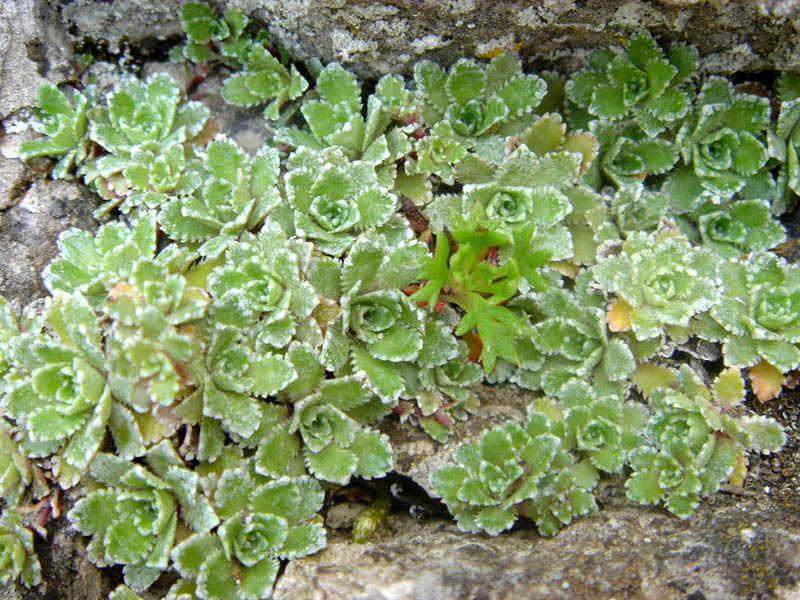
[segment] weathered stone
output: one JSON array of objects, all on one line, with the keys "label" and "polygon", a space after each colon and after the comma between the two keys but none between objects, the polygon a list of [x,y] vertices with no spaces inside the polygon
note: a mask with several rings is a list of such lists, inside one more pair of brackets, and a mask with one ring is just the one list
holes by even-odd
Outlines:
[{"label": "weathered stone", "polygon": [[[46,294],[40,276],[43,269],[57,254],[55,240],[60,232],[71,227],[78,227],[89,230],[96,226],[91,216],[96,203],[85,190],[76,184],[63,181],[36,181],[16,205],[0,214],[0,293],[12,302],[17,309],[29,302]],[[0,180],[5,176],[0,171]]]},{"label": "weathered stone", "polygon": [[21,108],[33,105],[39,85],[45,80],[56,82],[64,81],[70,73],[72,52],[66,31],[56,11],[44,0],[0,0],[0,120]]},{"label": "weathered stone", "polygon": [[589,518],[580,519],[553,538],[543,538],[529,527],[495,537],[462,534],[451,522],[436,520],[417,521],[407,515],[392,515],[370,541],[361,545],[351,542],[345,534],[334,532],[329,537],[328,548],[317,555],[290,562],[273,595],[278,600],[294,598],[337,600],[439,600],[445,598],[501,599],[512,598],[592,599],[621,598],[675,598],[715,600],[750,598],[796,598],[800,596],[800,515],[795,506],[766,506],[752,499],[722,509],[702,507],[684,522],[658,509],[610,507]]},{"label": "weathered stone", "polygon": [[181,0],[116,0],[112,2],[97,2],[93,0],[60,0],[61,13],[65,22],[74,28],[76,40],[87,38],[97,41],[103,41],[110,52],[115,53],[120,51],[122,42],[136,44],[146,40],[160,40],[170,36],[181,35],[180,14]]}]

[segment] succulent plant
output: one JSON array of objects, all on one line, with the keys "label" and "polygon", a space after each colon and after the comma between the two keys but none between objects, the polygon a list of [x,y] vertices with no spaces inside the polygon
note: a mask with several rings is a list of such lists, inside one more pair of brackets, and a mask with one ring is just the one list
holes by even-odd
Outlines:
[{"label": "succulent plant", "polygon": [[737,417],[736,412],[745,395],[744,383],[737,368],[724,371],[714,380],[711,392],[691,368],[684,364],[677,372],[645,365],[632,377],[647,395],[654,412],[647,425],[647,435],[651,443],[632,450],[630,462],[634,472],[626,484],[628,497],[641,503],[664,502],[667,510],[685,519],[697,505],[701,497],[714,493],[733,474],[738,462],[743,462],[745,450],[755,450],[769,454],[785,444],[785,435],[780,425],[772,419],[759,416]]},{"label": "succulent plant", "polygon": [[207,255],[215,255],[224,249],[223,239],[236,239],[242,232],[256,228],[280,201],[277,183],[279,169],[277,152],[273,149],[263,148],[251,159],[235,142],[224,136],[219,136],[207,146],[203,156],[204,182],[192,195],[184,198],[174,198],[162,205],[158,223],[171,238],[182,242],[213,241],[200,252]]},{"label": "succulent plant", "polygon": [[222,519],[214,533],[197,532],[178,544],[172,552],[172,558],[179,573],[188,580],[196,580],[195,595],[206,600],[229,599],[257,600],[271,597],[271,592],[279,567],[279,559],[290,559],[312,554],[325,547],[326,541],[322,520],[318,512],[322,508],[323,493],[318,482],[308,477],[269,479],[254,477],[245,467],[226,471],[222,477],[214,497],[215,506]]},{"label": "succulent plant", "polygon": [[187,469],[169,441],[165,440],[149,449],[146,455],[147,468],[110,454],[99,453],[91,465],[91,477],[101,486],[78,501],[68,515],[71,525],[83,534],[92,536],[88,551],[89,559],[97,565],[120,564],[125,565],[125,582],[135,591],[144,591],[169,564],[169,556],[175,542],[176,529],[179,521],[198,533],[206,533],[218,524],[219,520],[209,502],[198,490],[198,475]]},{"label": "succulent plant", "polygon": [[22,142],[19,150],[20,158],[26,161],[37,156],[60,157],[53,169],[52,176],[58,179],[65,179],[74,176],[74,171],[80,168],[89,155],[90,141],[88,135],[88,125],[87,112],[94,103],[95,89],[92,85],[85,90],[85,94],[77,90],[72,90],[72,101],[52,83],[44,82],[38,90],[38,102],[40,121],[33,127],[49,138],[45,140],[33,140]]},{"label": "succulent plant", "polygon": [[588,114],[582,115],[573,108],[569,114],[579,127],[593,118],[612,121],[625,120],[633,121],[649,136],[654,136],[686,115],[690,109],[693,98],[691,80],[698,66],[698,54],[696,49],[689,46],[677,45],[663,52],[648,33],[640,33],[631,38],[623,52],[617,53],[609,49],[597,49],[588,56],[588,66],[571,77],[567,83],[566,90],[569,101]]},{"label": "succulent plant", "polygon": [[[800,269],[771,253],[754,253],[745,261],[729,261],[721,263],[720,270],[723,294],[718,303],[699,320],[696,329],[701,338],[721,342],[726,367],[753,367],[762,361],[778,372],[772,375],[780,379],[775,396],[783,383],[783,375],[800,365],[800,349],[798,345],[800,329],[800,297],[796,280],[800,273]],[[773,396],[765,390],[759,395],[763,400]]]},{"label": "succulent plant", "polygon": [[620,245],[619,252],[600,261],[592,270],[596,281],[608,292],[615,296],[609,308],[608,320],[611,331],[632,330],[638,340],[645,340],[663,335],[664,331],[679,339],[685,336],[692,316],[709,309],[716,303],[719,294],[715,282],[718,258],[708,250],[692,247],[688,240],[674,229],[663,229],[653,233],[634,232]]},{"label": "succulent plant", "polygon": [[[539,512],[537,522],[542,535],[552,535],[558,528],[554,519],[570,521],[572,514],[586,514],[596,510],[594,498],[580,483],[586,483],[570,475],[574,458],[562,448],[562,440],[552,433],[550,423],[544,414],[532,411],[523,427],[513,423],[486,431],[477,444],[461,444],[454,456],[456,464],[444,465],[431,476],[431,483],[435,492],[447,505],[462,531],[483,532],[495,535],[513,526],[520,512],[529,514],[538,497],[548,497],[546,505],[559,513],[557,518],[548,510]],[[564,503],[563,509],[554,508],[556,498]]]},{"label": "succulent plant", "polygon": [[182,93],[175,81],[166,74],[155,74],[145,82],[134,79],[123,80],[108,94],[107,105],[99,105],[89,111],[89,138],[108,153],[87,162],[81,171],[85,183],[92,185],[107,202],[97,211],[99,215],[119,205],[124,211],[141,204],[156,208],[171,196],[189,193],[201,184],[201,178],[194,168],[191,151],[186,144],[202,131],[208,116],[208,109],[199,102],[184,102]]},{"label": "succulent plant", "polygon": [[349,248],[353,241],[352,231],[364,232],[377,230],[388,222],[398,206],[398,198],[379,181],[373,167],[364,161],[351,162],[340,149],[332,148],[315,154],[306,148],[301,148],[289,159],[289,171],[285,178],[286,198],[293,211],[293,227],[298,236],[313,241],[318,250],[338,258]]},{"label": "succulent plant", "polygon": [[5,507],[0,518],[0,583],[6,585],[19,577],[28,589],[39,584],[41,580],[41,570],[37,555],[34,550],[32,531],[23,525],[20,513],[16,509]]},{"label": "succulent plant", "polygon": [[728,198],[745,187],[749,179],[757,176],[765,167],[768,157],[765,134],[770,122],[770,111],[768,99],[759,96],[736,92],[729,81],[720,77],[710,77],[704,83],[699,93],[693,110],[682,124],[675,139],[685,163],[692,166],[696,177],[704,188],[719,196]]},{"label": "succulent plant", "polygon": [[[83,494],[67,515],[73,529],[90,536],[88,555],[97,565],[122,565],[126,583],[111,593],[115,600],[134,600],[169,568],[179,573],[165,600],[268,599],[282,562],[314,553],[326,546],[322,512],[324,494],[357,478],[382,479],[392,468],[393,451],[378,422],[392,413],[440,442],[458,444],[456,423],[480,407],[472,384],[508,382],[545,392],[529,406],[525,423],[500,424],[454,452],[455,461],[433,474],[432,485],[465,531],[499,534],[525,515],[547,536],[598,507],[593,493],[602,472],[627,479],[627,494],[635,503],[661,503],[681,518],[724,483],[742,484],[748,452],[776,453],[786,441],[782,426],[745,406],[742,368],[762,401],[776,395],[800,365],[796,269],[779,257],[786,232],[772,215],[785,211],[795,187],[796,77],[781,75],[777,123],[770,123],[769,101],[713,75],[695,93],[696,50],[679,45],[662,52],[647,33],[634,36],[623,50],[598,50],[567,84],[557,76],[525,74],[517,54],[498,54],[487,64],[464,58],[446,70],[424,60],[414,69],[414,81],[387,74],[370,91],[340,65],[294,64],[235,8],[219,16],[206,4],[185,1],[180,12],[189,42],[172,52],[174,60],[200,62],[194,82],[220,64],[234,71],[223,83],[222,98],[242,106],[267,103],[271,145],[250,154],[208,122],[209,112],[165,75],[122,80],[103,98],[90,88],[69,98],[48,83],[40,91],[41,140],[23,144],[20,155],[59,157],[54,176],[78,175],[107,201],[96,215],[116,219],[90,232],[70,229],[58,238],[59,255],[42,273],[51,297],[16,313],[0,298],[0,488],[7,510],[0,522],[0,580],[39,581],[30,533],[17,512],[28,498],[46,500],[48,480]],[[726,368],[706,387],[700,377],[703,341],[720,342]],[[388,483],[378,483],[380,498],[353,527],[356,538],[366,536],[389,511]],[[676,348],[692,356],[699,371],[666,369],[651,361],[670,357]]]}]

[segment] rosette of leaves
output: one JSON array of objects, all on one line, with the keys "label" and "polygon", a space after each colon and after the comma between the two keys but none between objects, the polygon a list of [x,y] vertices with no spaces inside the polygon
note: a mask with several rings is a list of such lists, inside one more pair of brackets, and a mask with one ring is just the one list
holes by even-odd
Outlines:
[{"label": "rosette of leaves", "polygon": [[[534,515],[542,535],[551,535],[557,531],[559,520],[569,522],[574,514],[585,514],[596,510],[594,498],[578,480],[569,476],[574,459],[570,453],[562,449],[562,439],[551,432],[550,422],[544,414],[532,411],[523,427],[513,423],[484,432],[477,443],[460,445],[454,456],[456,464],[442,466],[430,477],[434,492],[444,501],[462,531],[475,532],[483,531],[493,536],[512,527],[520,513]],[[555,509],[559,516],[555,518],[549,510],[538,513],[532,506],[538,497],[547,497],[547,507],[555,507],[558,498],[565,506]],[[562,486],[553,483],[566,483],[569,479],[572,485]]]},{"label": "rosette of leaves", "polygon": [[246,232],[237,241],[229,246],[222,262],[208,275],[208,288],[213,298],[212,309],[214,322],[244,331],[251,330],[260,348],[283,349],[294,337],[307,338],[315,344],[321,334],[310,318],[319,301],[319,295],[305,277],[311,257],[311,245],[297,240],[290,242],[277,224],[269,220],[256,235]]},{"label": "rosette of leaves", "polygon": [[429,61],[421,61],[415,65],[414,75],[424,123],[431,127],[444,119],[451,124],[453,132],[465,140],[470,147],[474,147],[479,137],[496,134],[504,136],[519,132],[531,123],[527,119],[545,95],[547,86],[544,80],[535,75],[523,74],[519,57],[515,52],[497,55],[487,66],[468,59],[462,59],[453,64],[448,71]]},{"label": "rosette of leaves", "polygon": [[[142,212],[130,225],[120,222],[114,222],[102,225],[95,234],[74,228],[60,234],[57,241],[59,256],[44,269],[42,276],[45,285],[51,293],[61,290],[68,293],[80,292],[96,311],[102,308],[112,287],[122,280],[128,279],[131,275],[133,266],[140,259],[153,259],[156,253],[157,229],[155,214],[151,212]],[[169,251],[164,253],[159,260],[166,262],[179,257],[179,253]]]},{"label": "rosette of leaves", "polygon": [[306,99],[300,109],[309,129],[285,128],[277,132],[275,139],[296,148],[304,147],[321,152],[330,147],[339,148],[349,159],[357,159],[375,166],[384,164],[382,182],[390,187],[394,180],[393,167],[388,166],[412,151],[405,127],[389,127],[395,122],[409,122],[414,120],[415,107],[411,93],[406,89],[403,79],[396,75],[385,75],[378,82],[374,92],[368,97],[365,111],[361,98],[361,87],[355,76],[336,63],[331,63],[321,70],[316,81],[313,98]]},{"label": "rosette of leaves", "polygon": [[316,553],[326,546],[325,532],[319,512],[322,506],[324,495],[319,483],[310,477],[289,478],[285,477],[260,483],[243,468],[225,472],[215,495],[215,503],[222,520],[215,533],[196,533],[177,545],[171,553],[175,567],[185,580],[195,580],[195,596],[206,600],[258,600],[270,598],[280,565],[279,560],[298,558]]},{"label": "rosette of leaves", "polygon": [[613,127],[600,127],[595,130],[603,150],[599,160],[599,168],[603,175],[619,188],[638,185],[652,175],[661,175],[670,171],[680,157],[677,145],[668,139],[649,136],[638,127],[629,127],[619,130]]},{"label": "rosette of leaves", "polygon": [[58,179],[71,178],[75,170],[81,167],[88,155],[90,142],[87,132],[88,121],[87,112],[94,103],[95,87],[89,85],[83,93],[73,88],[71,100],[52,83],[45,82],[39,87],[37,100],[39,120],[34,124],[34,129],[48,137],[44,140],[34,140],[24,141],[19,147],[19,157],[25,161],[37,156],[47,156],[60,158],[52,170],[52,177]]},{"label": "rosette of leaves", "polygon": [[237,238],[242,231],[254,229],[263,222],[265,217],[281,200],[276,184],[279,172],[279,158],[276,150],[264,147],[253,157],[248,156],[234,141],[224,136],[219,136],[207,146],[203,156],[204,182],[192,195],[172,199],[162,205],[159,215],[159,224],[171,238],[181,242],[210,241],[200,252],[212,258],[225,249],[225,241]]},{"label": "rosette of leaves", "polygon": [[770,105],[766,98],[750,94],[737,92],[729,81],[721,77],[710,77],[704,83],[694,104],[694,109],[683,122],[675,138],[685,164],[691,166],[702,187],[724,198],[728,198],[745,187],[750,180],[769,176],[764,173],[768,155],[765,138],[765,133],[770,124]]},{"label": "rosette of leaves", "polygon": [[768,454],[778,450],[785,442],[785,434],[782,427],[773,419],[756,415],[737,416],[737,412],[745,397],[745,387],[738,369],[724,370],[714,381],[710,391],[695,372],[686,364],[676,371],[651,365],[642,365],[632,377],[647,397],[653,412],[647,425],[647,434],[650,444],[632,451],[630,463],[635,471],[626,483],[629,498],[645,504],[663,501],[670,512],[685,519],[698,504],[700,498],[716,492],[723,483],[733,476],[741,480],[746,459],[746,451],[755,450]]},{"label": "rosette of leaves", "polygon": [[[530,339],[518,342],[519,352],[526,356],[529,364],[521,365],[513,379],[526,388],[544,390],[548,395],[557,396],[562,385],[574,377],[591,378],[613,387],[612,383],[624,380],[635,367],[634,357],[626,343],[618,338],[609,339],[604,311],[600,308],[583,304],[575,293],[562,289],[550,289],[526,298],[522,297],[512,302],[513,306],[522,308],[534,317],[533,331]],[[541,358],[536,360],[537,352]]]},{"label": "rosette of leaves", "polygon": [[352,367],[371,390],[386,404],[394,404],[403,388],[403,381],[396,368],[397,363],[415,362],[426,343],[430,343],[425,334],[423,316],[416,305],[400,290],[417,280],[421,263],[427,252],[425,245],[412,239],[394,240],[394,246],[382,235],[361,235],[353,244],[340,267],[338,262],[319,257],[315,262],[311,282],[330,300],[326,314],[330,315],[322,325],[325,329],[322,358],[327,368],[337,373],[347,372]]},{"label": "rosette of leaves", "polygon": [[648,189],[643,184],[638,184],[619,188],[611,198],[607,198],[608,214],[609,220],[613,222],[618,232],[618,237],[623,238],[632,232],[655,232],[665,216],[672,216],[670,209],[670,198],[667,193]]},{"label": "rosette of leaves", "polygon": [[3,510],[0,520],[0,583],[8,585],[19,577],[27,588],[37,585],[41,582],[41,571],[39,561],[34,549],[33,536],[32,531],[23,525],[20,513],[15,509],[7,506]]},{"label": "rosette of leaves", "polygon": [[208,500],[199,491],[199,475],[186,467],[167,439],[149,449],[145,457],[146,467],[104,452],[97,455],[90,469],[91,476],[100,486],[79,500],[67,516],[73,528],[92,537],[87,550],[89,559],[98,566],[117,564],[124,565],[125,583],[138,593],[147,589],[169,565],[169,559],[179,522],[197,533],[207,533],[220,522]]},{"label": "rosette of leaves", "polygon": [[28,455],[35,456],[53,455],[53,470],[63,488],[73,486],[86,470],[104,438],[112,406],[111,390],[106,381],[105,360],[102,334],[95,312],[81,295],[60,292],[47,301],[44,321],[49,333],[28,331],[16,338],[11,345],[16,379],[2,403],[5,412],[24,433],[23,445]]},{"label": "rosette of leaves", "polygon": [[580,174],[584,175],[599,152],[599,142],[593,133],[586,131],[568,131],[562,116],[556,112],[549,112],[542,115],[521,133],[518,137],[518,143],[527,146],[536,156],[543,157],[551,153],[564,152],[579,153],[581,157]]},{"label": "rosette of leaves", "polygon": [[106,362],[109,383],[115,397],[139,412],[149,411],[157,405],[171,406],[182,393],[195,383],[188,370],[189,365],[203,354],[204,346],[202,336],[194,325],[205,316],[209,300],[205,290],[190,286],[183,275],[152,259],[139,259],[133,266],[130,278],[119,282],[111,290],[103,308],[104,315],[111,323],[105,342]]},{"label": "rosette of leaves", "polygon": [[374,169],[369,163],[362,161],[350,161],[340,149],[333,148],[317,153],[301,147],[289,159],[288,170],[284,178],[286,197],[289,207],[293,210],[292,225],[293,233],[314,243],[315,248],[328,255],[338,257],[345,253],[355,239],[353,234],[376,230],[387,223],[398,207],[398,197],[379,181]]},{"label": "rosette of leaves", "polygon": [[762,252],[777,246],[786,240],[786,233],[784,227],[772,214],[769,202],[765,200],[741,200],[717,205],[711,202],[701,205],[694,213],[702,244],[712,249],[724,257],[733,258],[753,252]]},{"label": "rosette of leaves", "polygon": [[576,450],[586,456],[594,467],[609,473],[618,473],[625,464],[631,451],[644,443],[644,427],[647,421],[648,413],[641,404],[632,402],[623,402],[619,395],[599,393],[587,380],[572,379],[562,385],[557,394],[558,402],[552,403],[560,413],[563,430],[564,448],[571,450]]},{"label": "rosette of leaves", "polygon": [[89,137],[107,153],[87,163],[81,171],[87,184],[91,184],[107,202],[97,210],[95,214],[103,214],[119,204],[124,211],[141,204],[156,208],[170,197],[189,193],[199,186],[202,180],[187,144],[204,129],[209,110],[199,102],[184,102],[183,94],[174,80],[166,74],[155,74],[144,82],[134,79],[127,79],[118,83],[108,95],[105,104],[89,110]]},{"label": "rosette of leaves", "polygon": [[755,391],[761,400],[772,398],[780,392],[785,373],[800,366],[800,268],[771,253],[754,253],[745,261],[724,261],[720,266],[723,295],[707,314],[699,318],[695,328],[697,335],[704,339],[721,342],[725,365],[732,367],[751,367],[750,374]]},{"label": "rosette of leaves", "polygon": [[[241,65],[241,71],[233,74],[224,81],[221,93],[224,100],[230,104],[248,107],[268,103],[264,111],[264,117],[269,120],[278,120],[282,106],[288,101],[298,99],[308,87],[308,83],[293,64],[289,69],[274,56],[258,41],[249,41],[244,48],[237,47],[233,52]],[[222,52],[227,52],[224,46]]]},{"label": "rosette of leaves", "polygon": [[354,475],[370,479],[382,476],[391,469],[391,450],[386,436],[363,426],[387,414],[389,408],[366,387],[358,374],[326,378],[326,371],[316,349],[294,341],[286,353],[298,377],[277,394],[277,401],[291,408],[291,417],[279,411],[268,411],[269,425],[260,429],[262,438],[254,459],[256,472],[273,477],[294,476],[303,472],[303,462],[310,473],[319,479],[344,484]]},{"label": "rosette of leaves", "polygon": [[782,72],[779,77],[777,83],[777,93],[780,104],[778,119],[774,126],[774,135],[770,140],[771,145],[770,149],[772,154],[780,161],[781,166],[778,178],[778,190],[771,207],[774,214],[782,214],[790,207],[792,196],[800,194],[800,157],[798,150],[800,143],[800,89],[800,77],[796,73]]},{"label": "rosette of leaves", "polygon": [[248,38],[242,36],[249,20],[247,16],[237,9],[227,9],[219,19],[216,14],[205,2],[184,2],[181,6],[181,24],[186,35],[187,41],[184,45],[174,47],[171,51],[171,59],[177,61],[186,60],[196,63],[204,63],[213,57],[215,49],[225,56],[235,56],[245,50],[248,44]]},{"label": "rosette of leaves", "polygon": [[429,280],[411,296],[412,300],[426,303],[433,309],[440,302],[458,306],[464,313],[454,331],[455,336],[473,335],[473,327],[479,341],[480,353],[479,359],[486,373],[492,372],[499,357],[512,364],[520,364],[514,340],[530,336],[531,330],[526,318],[517,314],[503,304],[517,293],[521,275],[532,285],[544,290],[547,283],[536,270],[549,259],[549,252],[530,252],[533,225],[529,225],[517,232],[513,255],[500,262],[490,259],[491,248],[502,249],[512,238],[500,232],[465,229],[453,231],[452,237],[459,247],[452,253],[447,234],[437,234],[434,255],[426,260],[420,271],[420,278]]},{"label": "rosette of leaves", "polygon": [[681,45],[672,46],[665,52],[659,47],[648,33],[642,33],[633,37],[622,52],[617,53],[609,49],[597,49],[588,56],[588,66],[572,76],[566,85],[567,97],[570,103],[570,117],[574,124],[584,127],[594,118],[611,121],[632,120],[649,136],[654,136],[686,115],[691,106],[693,93],[691,81],[698,66],[698,52],[694,47]]},{"label": "rosette of leaves", "polygon": [[592,269],[593,277],[607,293],[615,295],[609,306],[607,321],[612,332],[632,330],[639,341],[660,337],[664,332],[677,341],[687,338],[690,319],[696,314],[710,309],[717,301],[719,294],[716,283],[718,256],[707,249],[693,247],[689,241],[674,228],[662,228],[653,233],[633,232],[618,247],[618,252],[601,260]]},{"label": "rosette of leaves", "polygon": [[[479,405],[477,395],[467,388],[483,380],[483,371],[477,363],[469,361],[467,344],[453,336],[450,326],[432,318],[425,321],[426,332],[421,353],[414,365],[398,365],[406,387],[397,406],[392,410],[400,416],[401,422],[409,420],[423,429],[431,437],[443,444],[453,432],[455,420],[464,420],[468,414],[476,411]],[[447,357],[446,362],[440,364]]]},{"label": "rosette of leaves", "polygon": [[450,186],[457,178],[463,181],[466,175],[477,169],[484,171],[501,162],[506,152],[506,136],[522,133],[534,118],[532,112],[545,95],[547,84],[537,76],[522,74],[520,58],[515,54],[507,53],[495,57],[488,66],[464,59],[454,64],[448,72],[428,61],[417,63],[414,73],[422,119],[427,128],[414,145],[415,157],[406,161],[405,169],[408,174],[435,174]]}]

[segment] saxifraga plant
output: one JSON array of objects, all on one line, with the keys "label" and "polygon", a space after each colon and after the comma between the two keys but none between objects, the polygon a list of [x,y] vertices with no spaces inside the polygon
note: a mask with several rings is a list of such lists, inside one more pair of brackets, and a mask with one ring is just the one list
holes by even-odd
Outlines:
[{"label": "saxifraga plant", "polygon": [[[796,270],[769,249],[785,237],[773,215],[784,211],[797,187],[795,78],[782,75],[777,125],[769,121],[768,101],[739,91],[721,76],[696,82],[697,51],[682,45],[663,51],[648,34],[636,35],[623,50],[598,50],[569,81],[548,91],[545,78],[523,72],[521,58],[507,52],[484,64],[465,58],[446,69],[425,60],[415,67],[413,81],[386,74],[366,97],[356,77],[338,64],[299,69],[260,32],[250,35],[247,16],[231,8],[220,19],[205,3],[185,2],[181,11],[188,42],[171,53],[173,60],[225,65],[235,72],[223,83],[222,97],[236,106],[263,104],[274,136],[252,156],[223,134],[209,135],[209,111],[165,75],[122,80],[103,98],[91,86],[68,97],[50,83],[40,89],[38,130],[47,138],[24,143],[21,156],[55,158],[54,178],[79,177],[105,201],[96,214],[108,220],[94,234],[72,229],[58,239],[59,256],[42,273],[51,297],[16,314],[0,299],[0,491],[6,507],[0,523],[0,578],[35,585],[40,577],[30,530],[19,509],[42,492],[45,478],[81,496],[67,516],[73,529],[90,537],[89,557],[97,566],[122,565],[126,581],[110,598],[133,600],[169,568],[181,575],[166,599],[269,599],[281,561],[310,555],[325,547],[324,495],[354,478],[381,479],[392,469],[392,448],[378,423],[392,413],[443,443],[479,405],[472,383],[508,381],[542,393],[523,423],[500,424],[454,452],[455,462],[432,474],[432,485],[465,531],[498,534],[528,516],[545,536],[598,508],[592,490],[609,473],[626,479],[628,497],[642,504],[660,503],[682,519],[723,484],[743,482],[747,452],[776,452],[786,440],[779,423],[747,411],[744,370],[761,400],[774,396],[800,362]],[[651,362],[694,338],[720,344],[725,367],[708,388],[690,367],[666,368]],[[363,516],[353,537],[363,541],[385,515],[391,503],[386,491]]]}]

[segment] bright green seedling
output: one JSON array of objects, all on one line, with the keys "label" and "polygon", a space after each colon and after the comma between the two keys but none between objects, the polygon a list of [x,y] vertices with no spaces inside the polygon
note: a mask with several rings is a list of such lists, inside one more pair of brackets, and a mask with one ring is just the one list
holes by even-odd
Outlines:
[{"label": "bright green seedling", "polygon": [[570,117],[575,125],[583,127],[594,118],[613,121],[630,120],[642,128],[648,136],[654,136],[686,115],[690,109],[693,97],[691,81],[698,66],[698,51],[693,47],[677,45],[663,52],[648,33],[640,33],[631,39],[621,54],[608,49],[597,49],[588,56],[588,66],[571,77],[566,86],[568,100],[574,105],[570,109]]},{"label": "bright green seedling", "polygon": [[5,507],[0,516],[0,583],[7,585],[18,578],[29,588],[41,583],[41,570],[39,560],[34,551],[33,536],[32,531],[23,525],[20,513],[14,508]]},{"label": "bright green seedling", "polygon": [[698,336],[704,339],[721,342],[726,367],[755,367],[750,374],[755,391],[761,400],[766,400],[780,393],[785,373],[800,366],[800,268],[771,253],[755,253],[745,261],[727,261],[720,264],[723,296],[710,312],[699,319],[696,328]]},{"label": "bright green seedling", "polygon": [[141,204],[156,208],[171,196],[191,193],[201,182],[189,142],[202,131],[208,116],[208,109],[199,102],[185,102],[182,92],[172,78],[164,74],[152,75],[145,83],[135,79],[122,80],[108,95],[106,105],[99,105],[89,111],[89,137],[107,153],[87,163],[81,171],[85,183],[91,185],[107,201],[96,214],[102,214],[119,205],[124,211]]},{"label": "bright green seedling", "polygon": [[715,378],[710,391],[690,367],[683,365],[679,371],[643,364],[631,378],[647,397],[653,411],[647,426],[648,445],[632,451],[630,463],[635,472],[626,483],[629,498],[645,504],[663,502],[669,511],[682,518],[688,517],[702,497],[712,494],[732,476],[741,478],[741,474],[733,475],[746,464],[746,452],[753,450],[768,454],[777,451],[787,440],[782,428],[774,419],[761,416],[737,416],[737,410],[745,398],[745,387],[738,369],[728,369]]},{"label": "bright green seedling", "polygon": [[486,260],[493,248],[500,248],[510,242],[510,238],[502,233],[462,230],[451,233],[459,248],[451,254],[449,241],[445,234],[437,234],[435,252],[421,268],[420,277],[429,281],[410,297],[414,300],[427,303],[433,307],[439,302],[451,303],[460,307],[465,312],[454,331],[455,335],[462,336],[475,328],[481,346],[480,359],[486,373],[493,371],[498,356],[513,364],[520,363],[513,340],[529,335],[531,331],[527,321],[502,304],[516,293],[521,270],[527,281],[544,282],[535,270],[549,259],[549,253],[543,252],[529,254],[524,250],[519,262],[513,257],[509,257],[501,264]]},{"label": "bright green seedling", "polygon": [[681,340],[687,338],[690,321],[695,314],[710,309],[717,301],[719,293],[715,282],[718,257],[706,249],[692,247],[689,241],[674,229],[665,229],[649,234],[637,232],[630,235],[619,247],[619,251],[599,262],[592,270],[595,279],[613,298],[609,306],[607,318],[611,332],[632,330],[636,338],[641,341],[662,336],[665,332],[674,339]]},{"label": "bright green seedling", "polygon": [[768,157],[765,133],[770,123],[770,112],[769,101],[765,98],[749,94],[736,92],[729,81],[720,77],[710,77],[704,83],[699,93],[693,110],[682,124],[675,139],[685,164],[691,166],[702,187],[719,196],[728,198],[745,187],[751,179],[757,178],[765,167]]},{"label": "bright green seedling", "polygon": [[[495,535],[513,526],[520,513],[535,519],[542,535],[552,535],[564,524],[569,523],[573,515],[587,514],[596,510],[595,498],[586,490],[594,487],[594,482],[578,481],[572,472],[573,456],[562,448],[562,440],[551,432],[551,424],[543,413],[531,412],[523,428],[515,423],[485,431],[478,443],[461,445],[454,455],[456,464],[443,466],[432,475],[431,483],[435,492],[447,505],[462,531],[476,532],[481,531]],[[537,504],[539,498],[546,500]]]},{"label": "bright green seedling", "polygon": [[37,156],[47,156],[60,158],[52,170],[52,178],[61,179],[71,178],[76,170],[82,166],[88,155],[90,144],[87,128],[88,123],[87,110],[94,104],[95,92],[94,86],[87,87],[84,93],[72,89],[72,101],[51,82],[45,82],[40,87],[38,93],[39,121],[33,127],[49,139],[24,141],[20,146],[19,153],[21,159],[26,161]]},{"label": "bright green seedling", "polygon": [[308,477],[291,478],[285,477],[273,480],[255,477],[243,468],[227,470],[221,478],[213,500],[222,520],[214,533],[197,532],[177,545],[171,553],[177,571],[188,581],[194,580],[196,597],[208,600],[259,600],[269,598],[280,566],[279,560],[297,558],[315,553],[326,546],[326,538],[321,516],[317,513],[322,507],[324,496],[318,481]]}]

